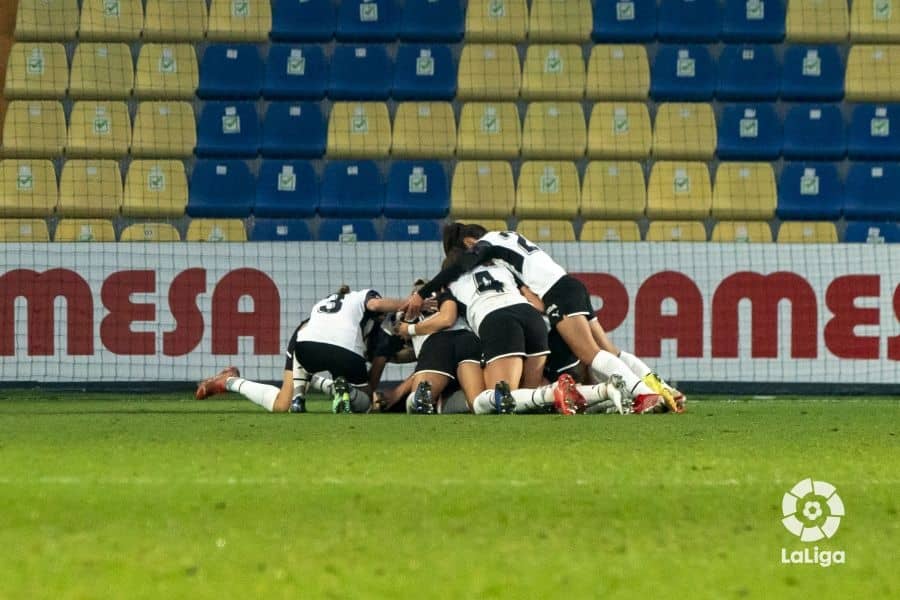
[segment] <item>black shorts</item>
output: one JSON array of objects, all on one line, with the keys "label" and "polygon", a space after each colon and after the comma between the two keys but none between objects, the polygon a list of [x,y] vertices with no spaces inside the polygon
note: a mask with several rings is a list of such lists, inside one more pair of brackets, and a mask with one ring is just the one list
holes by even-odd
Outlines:
[{"label": "black shorts", "polygon": [[303,326],[305,322],[299,325],[292,333],[287,346],[284,371],[292,371],[293,369],[294,354],[297,341],[297,336],[300,330]]},{"label": "black shorts", "polygon": [[415,372],[435,372],[454,379],[456,378],[457,367],[460,363],[469,362],[480,365],[482,358],[481,343],[477,336],[470,331],[464,330],[438,332],[429,336],[421,347]]},{"label": "black shorts", "polygon": [[545,377],[551,382],[556,380],[561,374],[569,372],[576,369],[580,361],[574,354],[563,339],[559,333],[555,328],[550,331],[548,338],[548,344],[550,352],[544,371]]},{"label": "black shorts", "polygon": [[523,303],[502,308],[489,313],[481,322],[478,335],[481,340],[485,363],[501,358],[512,356],[521,356],[526,357],[545,355],[549,353],[546,326],[540,313],[529,304]]},{"label": "black shorts", "polygon": [[361,356],[343,347],[325,343],[309,341],[301,341],[296,343],[294,350],[294,354],[298,363],[309,373],[314,373],[326,371],[330,373],[332,378],[343,377],[353,386],[365,386],[368,382],[368,371],[365,359]]},{"label": "black shorts", "polygon": [[584,315],[589,321],[597,318],[592,306],[589,293],[583,283],[571,275],[564,275],[545,293],[542,299],[545,306],[545,313],[549,319],[552,328],[564,318],[580,315]]}]

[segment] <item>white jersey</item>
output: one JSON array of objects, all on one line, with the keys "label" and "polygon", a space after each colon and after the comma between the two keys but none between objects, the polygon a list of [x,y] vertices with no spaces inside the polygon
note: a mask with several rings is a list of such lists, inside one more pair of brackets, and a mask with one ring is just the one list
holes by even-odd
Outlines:
[{"label": "white jersey", "polygon": [[[420,356],[421,349],[425,342],[430,336],[442,332],[447,331],[464,330],[469,328],[464,318],[460,316],[457,319],[454,324],[449,327],[433,333],[412,336],[411,339],[416,357]],[[430,316],[420,319],[419,324],[426,321],[436,315],[430,315]]]},{"label": "white jersey", "polygon": [[503,231],[491,231],[478,240],[478,244],[487,244],[493,247],[492,256],[513,271],[520,280],[540,297],[544,296],[549,289],[568,273],[545,252],[525,237],[515,232]]},{"label": "white jersey", "polygon": [[315,304],[311,311],[308,323],[297,333],[297,341],[318,342],[340,346],[365,358],[366,350],[366,339],[371,332],[373,325],[373,314],[366,310],[365,306],[368,300],[381,297],[375,290],[359,290],[343,295],[333,294]]},{"label": "white jersey", "polygon": [[498,265],[481,265],[464,274],[450,284],[449,288],[459,305],[461,314],[465,314],[468,322],[473,331],[477,334],[481,323],[488,314],[494,311],[505,307],[528,302],[519,291],[517,282],[509,269]]}]

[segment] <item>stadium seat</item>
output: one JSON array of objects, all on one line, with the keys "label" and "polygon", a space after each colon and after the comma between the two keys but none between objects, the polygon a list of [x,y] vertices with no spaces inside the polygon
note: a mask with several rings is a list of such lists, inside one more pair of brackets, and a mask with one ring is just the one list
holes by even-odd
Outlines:
[{"label": "stadium seat", "polygon": [[462,5],[456,0],[407,0],[403,6],[401,18],[399,35],[401,40],[413,42],[457,42],[462,39],[464,31],[464,11]]},{"label": "stadium seat", "polygon": [[707,164],[699,162],[682,162],[660,161],[654,164],[649,179],[647,194],[647,216],[653,219],[705,219],[710,213],[712,200],[712,191]]},{"label": "stadium seat", "polygon": [[848,154],[851,159],[880,160],[895,160],[900,159],[900,104],[884,105],[863,104],[855,106],[852,115],[848,138]]},{"label": "stadium seat", "polygon": [[159,44],[147,43],[142,46],[136,68],[134,94],[136,98],[157,99],[174,99],[193,100],[199,84],[199,69],[194,48],[191,44]]},{"label": "stadium seat", "polygon": [[786,159],[839,160],[847,154],[847,143],[845,127],[840,107],[836,105],[817,105],[800,105],[792,107],[787,114],[784,125],[784,139],[783,154]]},{"label": "stadium seat", "polygon": [[771,228],[768,222],[749,222],[721,221],[714,226],[710,242],[725,242],[730,243],[734,242],[767,243],[771,243],[773,240]]},{"label": "stadium seat", "polygon": [[337,15],[335,4],[329,0],[272,0],[272,26],[270,36],[273,41],[280,42],[329,42],[333,37],[336,29]]},{"label": "stadium seat", "polygon": [[21,100],[10,102],[6,110],[3,131],[3,142],[0,151],[5,156],[42,157],[56,157],[61,155],[66,142],[66,121],[62,104],[58,101],[40,100]]},{"label": "stadium seat", "polygon": [[535,243],[541,244],[547,242],[572,242],[576,241],[574,230],[571,222],[567,220],[533,220],[525,219],[519,221],[516,227],[516,231]]},{"label": "stadium seat", "polygon": [[641,241],[641,237],[639,229],[637,225],[634,221],[589,221],[584,223],[579,239],[583,242],[632,242]]},{"label": "stadium seat", "polygon": [[146,158],[153,157],[188,158],[192,155],[197,144],[197,127],[192,106],[186,102],[141,102],[138,107],[135,119],[131,144],[131,156]]},{"label": "stadium seat", "polygon": [[238,99],[256,99],[260,94],[263,79],[264,67],[257,48],[249,44],[210,44],[205,50],[200,62],[198,96],[205,99],[225,98]]},{"label": "stadium seat", "polygon": [[65,48],[62,44],[50,43],[17,42],[11,47],[5,81],[4,94],[7,99],[36,99],[40,98],[57,99],[65,96],[68,85],[69,71]]},{"label": "stadium seat", "polygon": [[247,102],[217,102],[207,102],[202,111],[198,122],[196,155],[203,156],[238,157],[254,158],[258,154],[260,138],[260,127],[255,103]]},{"label": "stadium seat", "polygon": [[528,37],[530,42],[564,42],[583,43],[589,41],[591,34],[593,17],[590,0],[532,0],[530,8],[530,15]]},{"label": "stadium seat", "polygon": [[478,224],[482,225],[486,230],[491,231],[509,231],[513,229],[509,227],[506,219],[478,219]]},{"label": "stadium seat", "polygon": [[862,219],[869,220],[900,220],[900,196],[897,192],[900,187],[900,163],[858,163],[851,166],[847,176],[844,198],[843,213],[848,220]]},{"label": "stadium seat", "polygon": [[142,0],[83,0],[79,26],[79,39],[89,41],[137,41],[140,37],[143,29],[144,15]]},{"label": "stadium seat", "polygon": [[125,100],[131,95],[134,84],[134,68],[131,52],[128,45],[124,43],[79,43],[75,49],[70,76],[69,93],[72,98],[80,99]]},{"label": "stadium seat", "polygon": [[509,163],[502,161],[458,161],[455,166],[452,182],[451,195],[451,214],[458,219],[487,218],[502,219],[507,217],[513,213],[516,192],[512,170]]},{"label": "stadium seat", "polygon": [[393,124],[392,145],[392,153],[393,157],[448,159],[453,157],[456,145],[456,125],[452,105],[447,102],[405,102],[398,105]]},{"label": "stadium seat", "polygon": [[50,238],[46,222],[42,219],[0,219],[0,243],[32,243],[49,242]]},{"label": "stadium seat", "polygon": [[207,4],[205,0],[147,0],[143,35],[145,40],[152,41],[177,42],[199,42],[204,39],[208,26],[208,15]]},{"label": "stadium seat", "polygon": [[852,102],[893,102],[900,101],[900,45],[884,45],[872,46],[855,45],[850,48],[845,82],[846,88],[846,100]]},{"label": "stadium seat", "polygon": [[326,164],[322,180],[319,214],[324,217],[378,217],[383,211],[385,194],[384,185],[377,167],[373,161],[332,161]]},{"label": "stadium seat", "polygon": [[57,213],[61,216],[112,218],[118,214],[123,200],[123,184],[118,162],[113,160],[89,160],[73,159],[67,161],[63,167],[60,179],[60,193]]},{"label": "stadium seat", "polygon": [[649,242],[703,242],[707,241],[706,230],[703,223],[698,221],[654,221],[650,223],[645,239]]},{"label": "stadium seat", "polygon": [[392,91],[392,97],[397,100],[450,100],[455,97],[457,88],[457,71],[451,50],[448,46],[405,44],[399,47],[395,64]]},{"label": "stadium seat", "polygon": [[115,230],[111,221],[104,219],[74,218],[66,218],[59,221],[56,227],[54,238],[54,242],[116,242]]},{"label": "stadium seat", "polygon": [[391,125],[386,104],[378,102],[336,102],[332,107],[328,127],[327,152],[329,157],[365,158],[387,158],[391,145]]},{"label": "stadium seat", "polygon": [[717,42],[721,33],[722,17],[718,0],[664,0],[659,6],[657,28],[657,38],[664,42]]},{"label": "stadium seat", "polygon": [[587,132],[582,105],[578,102],[533,102],[528,106],[522,133],[522,158],[577,159],[584,157],[587,142]]},{"label": "stadium seat", "polygon": [[647,105],[642,102],[598,102],[592,107],[588,136],[588,156],[592,158],[623,158],[646,159],[650,153],[653,134]]},{"label": "stadium seat", "polygon": [[784,56],[781,86],[781,96],[783,100],[814,101],[825,101],[840,100],[844,95],[844,66],[837,46],[820,46],[816,47],[800,46],[787,46]]},{"label": "stadium seat", "polygon": [[243,221],[239,219],[193,219],[189,224],[185,238],[189,242],[247,242],[247,236]]},{"label": "stadium seat", "polygon": [[6,159],[0,161],[0,217],[43,217],[52,215],[58,203],[58,187],[55,168],[50,160]]},{"label": "stadium seat", "polygon": [[457,97],[461,100],[514,100],[518,98],[521,86],[521,68],[516,47],[510,44],[465,44],[461,53],[458,72],[458,88]]},{"label": "stadium seat", "polygon": [[323,219],[320,224],[317,239],[321,241],[341,242],[348,243],[377,241],[379,237],[376,231],[374,222],[366,219]]},{"label": "stadium seat", "polygon": [[127,105],[123,102],[76,101],[71,111],[66,148],[67,156],[82,157],[122,158],[128,153],[131,137],[131,122]]},{"label": "stadium seat", "polygon": [[711,100],[714,94],[716,85],[715,67],[709,52],[705,46],[697,45],[676,46],[672,45],[660,45],[654,61],[650,90],[651,96],[657,100]]},{"label": "stadium seat", "polygon": [[834,223],[830,222],[805,222],[796,221],[782,223],[778,231],[777,238],[777,243],[836,243],[838,240],[837,231]]},{"label": "stadium seat", "polygon": [[779,218],[785,220],[800,220],[819,219],[834,220],[840,217],[843,200],[843,187],[835,165],[824,163],[787,163],[782,170],[779,182],[779,197],[776,213]]},{"label": "stadium seat", "polygon": [[324,155],[326,147],[326,124],[318,102],[273,102],[268,105],[263,126],[260,153],[266,157],[319,157]]},{"label": "stadium seat", "polygon": [[512,43],[523,42],[526,38],[528,23],[528,8],[525,0],[470,0],[468,3],[465,22],[465,36],[467,42],[508,42]]},{"label": "stadium seat", "polygon": [[848,222],[844,237],[844,242],[853,243],[900,243],[900,225],[896,222],[864,222]]},{"label": "stadium seat", "polygon": [[850,39],[855,43],[900,43],[900,14],[893,12],[892,0],[854,0],[851,6],[850,21]]},{"label": "stadium seat", "polygon": [[319,185],[314,169],[310,163],[303,161],[288,161],[266,160],[261,165],[257,181],[255,206],[253,210],[255,217],[268,217],[301,218],[314,216],[319,205]]},{"label": "stadium seat", "polygon": [[579,210],[581,194],[579,176],[574,163],[558,161],[527,161],[522,164],[518,178],[515,213],[520,218],[572,219],[576,217]]},{"label": "stadium seat", "polygon": [[392,0],[345,0],[338,4],[337,24],[335,37],[338,41],[355,42],[387,42],[395,40],[398,36],[399,28],[399,16],[397,8]]},{"label": "stadium seat", "polygon": [[737,105],[726,105],[723,109],[718,125],[718,158],[726,160],[775,160],[780,156],[783,145],[783,133],[781,124],[773,104],[741,104]]},{"label": "stadium seat", "polygon": [[329,67],[321,47],[316,45],[293,46],[274,44],[270,47],[265,66],[265,74],[262,86],[262,94],[267,100],[288,99],[305,99],[318,100],[325,97],[329,78]]},{"label": "stadium seat", "polygon": [[723,17],[722,36],[723,41],[730,43],[741,42],[766,43],[780,43],[785,37],[785,0],[725,0]]},{"label": "stadium seat", "polygon": [[384,45],[367,44],[369,45],[336,45],[331,61],[330,76],[328,88],[329,98],[336,100],[386,100],[390,95],[393,76],[393,66]]},{"label": "stadium seat", "polygon": [[727,219],[767,220],[774,217],[778,194],[772,165],[765,162],[721,162],[718,166],[715,179],[711,213],[714,218]]},{"label": "stadium seat", "polygon": [[675,158],[699,160],[710,160],[716,151],[717,139],[717,127],[714,113],[711,105],[703,103],[666,103],[658,105],[653,135],[653,155],[658,158]]},{"label": "stadium seat", "polygon": [[786,30],[786,41],[792,43],[842,43],[847,40],[849,27],[848,3],[844,0],[789,0],[787,7],[785,24]]},{"label": "stadium seat", "polygon": [[621,42],[648,42],[655,39],[657,31],[657,8],[655,0],[593,0],[593,18],[592,39],[598,43]]},{"label": "stadium seat", "polygon": [[643,101],[647,99],[650,87],[650,70],[646,50],[643,45],[596,45],[591,51],[586,81],[586,95],[587,99],[608,100],[628,100]]},{"label": "stadium seat", "polygon": [[122,209],[123,216],[142,218],[175,218],[183,216],[188,199],[188,184],[183,163],[177,160],[133,160],[130,165],[125,182]]},{"label": "stadium seat", "polygon": [[162,242],[177,242],[181,241],[181,237],[178,231],[173,225],[165,223],[135,223],[124,228],[121,233],[120,238],[120,242],[149,242],[153,243]]},{"label": "stadium seat", "polygon": [[521,98],[528,100],[553,99],[558,100],[580,100],[584,97],[585,87],[585,65],[580,47],[576,45],[548,45],[532,44],[528,46],[522,77]]},{"label": "stadium seat", "polygon": [[255,183],[254,178],[246,164],[239,160],[200,160],[195,163],[191,177],[188,203],[186,209],[187,214],[193,217],[240,218],[249,216],[255,199]]},{"label": "stadium seat", "polygon": [[450,203],[450,193],[446,174],[440,162],[434,161],[394,161],[391,165],[388,178],[384,208],[384,215],[389,218],[443,218],[448,214]]},{"label": "stadium seat", "polygon": [[741,45],[734,45],[724,47],[718,61],[718,79],[716,95],[718,99],[736,101],[767,100],[774,101],[779,96],[780,68],[773,47],[764,45],[751,46]]},{"label": "stadium seat", "polygon": [[470,102],[463,105],[460,117],[457,146],[457,156],[466,159],[494,158],[503,159],[513,159],[518,157],[521,145],[521,134],[519,114],[515,103],[492,103]]},{"label": "stadium seat", "polygon": [[237,41],[262,42],[267,41],[268,35],[272,27],[272,16],[270,0],[211,0],[207,38],[212,41]]},{"label": "stadium seat", "polygon": [[438,221],[430,220],[423,220],[391,219],[386,222],[383,239],[387,242],[402,242],[411,241],[423,242],[441,241],[441,226]]},{"label": "stadium seat", "polygon": [[65,41],[74,40],[77,31],[80,12],[77,0],[18,0],[18,9],[16,13],[15,37],[16,41]]},{"label": "stadium seat", "polygon": [[308,224],[306,221],[298,219],[260,219],[255,219],[251,230],[250,239],[253,241],[311,241],[313,238]]},{"label": "stadium seat", "polygon": [[646,186],[642,166],[638,162],[591,161],[585,170],[581,195],[581,216],[587,219],[595,218],[616,219],[643,217],[646,206]]}]

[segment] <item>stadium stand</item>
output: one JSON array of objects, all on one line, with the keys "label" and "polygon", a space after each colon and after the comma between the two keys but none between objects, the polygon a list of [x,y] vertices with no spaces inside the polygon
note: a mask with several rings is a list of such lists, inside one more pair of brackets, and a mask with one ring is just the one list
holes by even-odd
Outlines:
[{"label": "stadium stand", "polygon": [[231,157],[254,158],[258,154],[260,139],[260,126],[255,104],[250,102],[228,102],[217,101],[205,103],[198,121],[196,155],[203,157]]},{"label": "stadium stand", "polygon": [[712,105],[704,103],[664,103],[658,106],[653,134],[653,155],[658,158],[676,158],[696,160],[709,160],[715,155],[717,140],[717,127]]},{"label": "stadium stand", "polygon": [[131,143],[131,154],[135,157],[153,157],[190,158],[197,144],[197,128],[192,105],[186,102],[141,102],[138,106],[135,119]]},{"label": "stadium stand", "polygon": [[264,157],[321,157],[326,151],[326,123],[318,103],[310,102],[273,102],[268,105],[263,123],[260,152]]},{"label": "stadium stand", "polygon": [[327,153],[330,158],[387,158],[391,145],[391,124],[386,104],[379,102],[337,102],[332,105],[328,126],[327,145]]},{"label": "stadium stand", "polygon": [[145,14],[143,36],[145,40],[152,41],[181,42],[199,42],[203,40],[208,28],[208,9],[206,0],[147,0]]},{"label": "stadium stand", "polygon": [[777,190],[773,168],[769,163],[749,162],[731,163],[723,162],[718,165],[716,173],[711,212],[714,218],[724,219],[770,220],[774,217],[777,200]]},{"label": "stadium stand", "polygon": [[95,217],[112,218],[118,214],[123,200],[123,184],[118,162],[114,160],[82,159],[67,160],[63,167],[60,178],[60,190],[57,214],[64,217]]},{"label": "stadium stand", "polygon": [[568,0],[564,2],[557,0],[531,0],[528,39],[532,42],[572,42],[581,43],[586,41],[590,38],[593,20],[592,8],[589,0]]},{"label": "stadium stand", "polygon": [[896,193],[900,186],[900,163],[857,163],[851,166],[846,178],[843,213],[847,219],[884,220],[900,220],[900,196]]},{"label": "stadium stand", "polygon": [[100,1],[82,0],[78,35],[81,40],[92,41],[118,41],[133,42],[139,39],[143,30],[144,20],[144,9],[142,0],[104,0]]},{"label": "stadium stand", "polygon": [[643,170],[639,162],[591,161],[586,168],[582,186],[580,215],[586,219],[596,218],[617,219],[642,217],[646,207],[646,189]]},{"label": "stadium stand", "polygon": [[719,159],[774,160],[781,156],[783,144],[783,133],[781,124],[773,104],[741,104],[739,105],[726,105],[723,109],[718,125],[718,143],[717,152]]},{"label": "stadium stand", "polygon": [[730,43],[744,42],[765,43],[779,43],[785,38],[785,0],[725,0],[724,4],[722,34],[723,41]]},{"label": "stadium stand", "polygon": [[18,0],[19,5],[16,16],[15,38],[19,41],[27,40],[46,41],[67,41],[74,40],[77,32],[80,13],[78,4],[78,0]]},{"label": "stadium stand", "polygon": [[387,181],[384,209],[384,215],[390,219],[426,219],[443,218],[448,214],[450,202],[449,184],[443,166],[437,161],[394,161],[391,165]]},{"label": "stadium stand", "polygon": [[726,45],[718,59],[718,78],[716,95],[719,100],[744,101],[757,100],[755,101],[775,100],[780,92],[780,69],[774,48],[766,45]]},{"label": "stadium stand", "polygon": [[460,41],[464,33],[464,6],[456,0],[411,0],[404,3],[401,18],[399,36],[401,40],[416,42],[430,41],[450,43]]},{"label": "stadium stand", "polygon": [[0,219],[0,242],[21,243],[29,243],[50,242],[49,231],[46,222],[41,219]]},{"label": "stadium stand", "polygon": [[395,100],[453,100],[457,91],[457,71],[451,49],[447,46],[406,44],[399,47],[396,57],[391,95]]},{"label": "stadium stand", "polygon": [[587,143],[587,130],[582,105],[575,102],[533,102],[527,108],[522,135],[522,158],[573,159],[578,159],[584,156]]},{"label": "stadium stand", "polygon": [[900,243],[900,225],[896,222],[876,222],[857,221],[848,223],[844,236],[844,241],[851,243]]},{"label": "stadium stand", "polygon": [[457,157],[467,159],[513,159],[518,157],[522,139],[518,109],[515,103],[490,103],[470,102],[463,105],[458,126]]},{"label": "stadium stand", "polygon": [[134,96],[138,98],[192,100],[199,86],[199,68],[194,47],[189,44],[162,44],[146,43],[141,48],[135,72]]},{"label": "stadium stand", "polygon": [[521,68],[516,47],[511,44],[465,44],[462,50],[459,65],[457,87],[458,85],[457,97],[461,100],[514,100],[518,98],[521,86]]},{"label": "stadium stand", "polygon": [[784,53],[781,86],[781,100],[812,101],[833,101],[842,99],[844,95],[844,65],[837,46],[810,46],[788,45]]},{"label": "stadium stand", "polygon": [[116,242],[115,230],[111,221],[104,219],[72,218],[62,219],[57,223],[53,239],[56,242]]},{"label": "stadium stand", "polygon": [[635,159],[646,159],[650,154],[653,136],[649,113],[646,104],[637,102],[607,103],[598,102],[592,107],[588,136],[588,157],[614,159],[618,158]]},{"label": "stadium stand", "polygon": [[851,159],[866,160],[900,160],[900,104],[880,105],[862,104],[854,107],[848,134],[848,154]]},{"label": "stadium stand", "polygon": [[710,240],[712,242],[737,242],[770,243],[773,241],[772,232],[769,223],[765,222],[753,222],[719,221],[714,228]]},{"label": "stadium stand", "polygon": [[710,212],[712,200],[712,191],[708,167],[703,162],[687,162],[659,161],[654,164],[650,175],[647,192],[647,216],[653,219],[683,219],[706,218]]},{"label": "stadium stand", "polygon": [[257,180],[255,200],[253,212],[256,217],[297,218],[308,218],[314,216],[318,208],[320,200],[319,184],[313,166],[307,161],[267,160],[261,164]]},{"label": "stadium stand", "polygon": [[178,231],[173,225],[165,223],[135,223],[124,228],[120,235],[120,242],[148,242],[152,243],[161,242],[177,242],[181,241],[181,237]]},{"label": "stadium stand", "polygon": [[528,23],[528,8],[525,0],[470,0],[467,7],[465,22],[465,36],[467,41],[478,42],[508,42],[515,43],[524,41],[527,33]]},{"label": "stadium stand", "polygon": [[337,40],[350,42],[365,41],[391,41],[397,38],[399,29],[399,20],[395,3],[391,0],[343,0],[338,7],[336,31],[335,36]]},{"label": "stadium stand", "polygon": [[646,101],[650,88],[650,69],[645,46],[632,44],[633,45],[597,45],[592,48],[587,71],[586,84],[586,98],[598,100],[625,100]]},{"label": "stadium stand", "polygon": [[590,221],[583,224],[579,240],[585,242],[634,242],[641,241],[640,231],[636,223],[632,221]]},{"label": "stadium stand", "polygon": [[262,42],[266,40],[272,27],[272,17],[270,0],[210,0],[208,29],[207,38],[214,41],[237,41]]},{"label": "stadium stand", "polygon": [[696,221],[654,221],[650,223],[645,239],[649,242],[705,242],[707,239],[706,231],[703,223]]},{"label": "stadium stand", "polygon": [[596,42],[602,43],[611,42],[649,42],[655,38],[657,31],[657,9],[655,0],[626,0],[618,2],[612,2],[605,0],[593,0],[593,16],[592,39]]},{"label": "stadium stand", "polygon": [[72,157],[82,157],[123,158],[128,152],[131,139],[131,122],[126,102],[76,101],[71,111],[66,148],[66,155]]},{"label": "stadium stand", "polygon": [[885,45],[871,46],[854,45],[850,49],[847,65],[846,78],[846,100],[853,102],[887,102],[900,101],[900,45]]},{"label": "stadium stand", "polygon": [[439,222],[432,220],[423,220],[393,219],[388,221],[385,226],[383,238],[385,242],[428,241],[437,241],[441,239],[441,226]]},{"label": "stadium stand", "polygon": [[185,237],[186,241],[205,242],[247,242],[247,237],[246,230],[243,221],[236,219],[193,219],[190,223]]},{"label": "stadium stand", "polygon": [[551,242],[572,242],[576,241],[574,230],[571,221],[549,220],[530,220],[526,219],[519,221],[516,227],[516,231],[520,233],[530,240],[538,243]]},{"label": "stadium stand", "polygon": [[332,39],[336,28],[337,16],[336,5],[330,0],[308,0],[301,2],[294,0],[272,0],[272,26],[270,35],[273,41],[294,42],[326,42]]},{"label": "stadium stand", "polygon": [[44,217],[52,215],[58,204],[58,187],[56,173],[53,163],[49,160],[5,159],[0,161],[0,217]]},{"label": "stadium stand", "polygon": [[377,241],[379,237],[373,221],[364,219],[323,219],[319,226],[317,239],[320,241],[343,242],[347,243]]},{"label": "stadium stand", "polygon": [[558,161],[527,161],[522,164],[518,179],[515,212],[516,216],[521,218],[572,219],[578,214],[580,203],[580,185],[579,176],[574,163]]},{"label": "stadium stand", "polygon": [[398,104],[393,124],[392,143],[392,153],[395,158],[422,158],[449,159],[454,156],[456,145],[456,123],[450,102],[405,102]]},{"label": "stadium stand", "polygon": [[660,3],[658,10],[657,35],[658,39],[664,42],[714,42],[719,39],[721,32],[721,10],[718,0],[668,0]]},{"label": "stadium stand", "polygon": [[686,45],[659,45],[653,65],[650,94],[653,98],[660,101],[698,101],[711,100],[714,96],[716,85],[715,65],[708,49],[704,46],[696,44]]},{"label": "stadium stand", "polygon": [[846,130],[840,107],[836,105],[803,104],[791,107],[786,116],[784,124],[784,134],[783,155],[785,159],[824,160],[840,160],[847,154]]},{"label": "stadium stand", "polygon": [[779,182],[777,216],[782,219],[804,220],[825,219],[836,219],[840,217],[843,198],[843,188],[836,165],[827,163],[786,163],[782,170]]},{"label": "stadium stand", "polygon": [[511,165],[504,161],[457,161],[452,179],[451,196],[451,214],[456,219],[479,219],[483,218],[504,219],[513,213],[516,192]]},{"label": "stadium stand", "polygon": [[20,100],[10,102],[7,108],[4,121],[2,150],[4,156],[37,157],[53,158],[61,155],[65,146],[67,135],[65,113],[61,102],[48,100]]},{"label": "stadium stand", "polygon": [[122,208],[122,215],[126,217],[143,218],[177,218],[183,216],[188,199],[188,183],[183,162],[176,160],[134,160],[130,164],[125,181]]},{"label": "stadium stand", "polygon": [[130,96],[134,87],[134,69],[130,47],[124,43],[79,43],[75,49],[70,75],[69,92],[70,96],[75,99],[124,100]]},{"label": "stadium stand", "polygon": [[54,99],[64,97],[68,88],[69,70],[65,47],[58,43],[17,42],[11,48],[3,93],[7,99]]},{"label": "stadium stand", "polygon": [[393,76],[393,66],[385,45],[366,44],[362,45],[337,45],[331,60],[328,94],[330,98],[337,100],[386,100],[390,95]]},{"label": "stadium stand", "polygon": [[249,216],[255,197],[255,183],[253,175],[245,162],[238,160],[201,160],[196,162],[191,176],[188,203],[186,209],[187,214],[193,217],[240,218]]},{"label": "stadium stand", "polygon": [[381,215],[384,207],[385,188],[379,170],[373,161],[332,161],[327,164],[323,174],[321,186],[321,199],[318,212],[323,217],[338,217],[342,218],[365,217],[369,218]]},{"label": "stadium stand", "polygon": [[552,45],[530,44],[527,49],[522,75],[521,95],[523,99],[530,100],[552,99],[557,100],[581,100],[585,93],[585,65],[580,46],[571,44],[563,45]]},{"label": "stadium stand", "polygon": [[288,241],[292,242],[301,241],[311,241],[313,238],[309,225],[306,221],[298,219],[260,219],[258,218],[254,220],[250,235],[251,241]]},{"label": "stadium stand", "polygon": [[854,0],[851,5],[850,22],[850,37],[852,42],[877,43],[900,43],[900,14],[894,11],[891,0]]},{"label": "stadium stand", "polygon": [[231,43],[233,44],[211,44],[207,46],[200,61],[198,96],[204,99],[256,99],[260,94],[264,73],[263,62],[255,45]]},{"label": "stadium stand", "polygon": [[262,85],[262,95],[269,100],[282,99],[303,99],[318,100],[325,97],[329,79],[329,66],[321,47],[314,45],[289,45],[275,44],[270,47],[265,66],[264,79]]},{"label": "stadium stand", "polygon": [[814,222],[810,221],[800,222],[783,222],[779,228],[777,238],[777,243],[836,243],[838,239],[836,227],[833,222]]},{"label": "stadium stand", "polygon": [[844,0],[790,0],[787,4],[785,24],[787,41],[794,43],[840,43],[846,41],[849,31],[849,23],[848,2]]}]

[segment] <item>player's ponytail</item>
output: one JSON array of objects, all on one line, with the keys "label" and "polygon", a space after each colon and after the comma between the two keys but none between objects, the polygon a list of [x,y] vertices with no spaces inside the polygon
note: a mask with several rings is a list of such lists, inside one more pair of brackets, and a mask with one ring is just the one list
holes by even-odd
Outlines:
[{"label": "player's ponytail", "polygon": [[443,248],[446,256],[454,248],[460,247],[462,243],[460,233],[464,226],[460,223],[457,222],[448,224],[443,228],[442,237]]},{"label": "player's ponytail", "polygon": [[465,238],[469,237],[477,239],[483,237],[487,232],[486,228],[478,224],[468,224],[463,226],[459,240],[460,246]]},{"label": "player's ponytail", "polygon": [[464,249],[459,247],[453,247],[448,251],[446,256],[442,264],[442,270],[454,264],[464,252]]},{"label": "player's ponytail", "polygon": [[338,290],[336,293],[340,296],[343,296],[349,294],[351,290],[349,286],[345,284],[343,284]]}]

